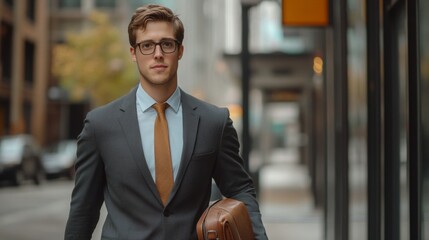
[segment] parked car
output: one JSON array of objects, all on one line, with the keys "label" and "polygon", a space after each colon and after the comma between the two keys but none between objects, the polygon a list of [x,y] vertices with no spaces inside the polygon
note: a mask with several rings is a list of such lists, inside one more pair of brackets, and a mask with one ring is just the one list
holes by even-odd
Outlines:
[{"label": "parked car", "polygon": [[42,162],[43,166],[48,178],[62,177],[65,176],[69,178],[69,179],[73,179],[75,173],[74,169],[74,165],[76,160],[76,156],[77,144],[76,140],[63,140],[46,149],[42,157]]},{"label": "parked car", "polygon": [[42,165],[41,164],[40,146],[35,141],[31,135],[23,134],[19,135],[4,136],[0,138],[0,178],[11,181],[15,185],[20,185],[27,180],[32,180],[36,185],[40,184],[45,177]]}]

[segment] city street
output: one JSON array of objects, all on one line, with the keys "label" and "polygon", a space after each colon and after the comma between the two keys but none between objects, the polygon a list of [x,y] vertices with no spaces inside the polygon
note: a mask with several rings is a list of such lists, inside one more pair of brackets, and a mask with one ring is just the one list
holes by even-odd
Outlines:
[{"label": "city street", "polygon": [[[264,168],[260,175],[261,187],[260,206],[268,236],[270,240],[296,239],[305,240],[315,240],[322,239],[322,232],[321,213],[312,208],[305,168],[296,163],[296,158],[292,156],[278,161]],[[29,182],[19,187],[0,185],[0,240],[58,240],[63,239],[64,229],[68,213],[71,193],[73,186],[73,181],[59,179],[54,181],[46,181],[38,187]],[[100,239],[101,231],[101,226],[106,216],[106,211],[103,206],[100,215],[100,221],[93,235],[93,239]]]},{"label": "city street", "polygon": [[19,187],[15,187],[4,185],[0,186],[0,239],[5,240],[56,240],[63,239],[64,228],[68,212],[70,199],[70,195],[72,188],[72,181],[62,180],[56,181],[48,181],[38,186],[33,185],[29,183]]}]

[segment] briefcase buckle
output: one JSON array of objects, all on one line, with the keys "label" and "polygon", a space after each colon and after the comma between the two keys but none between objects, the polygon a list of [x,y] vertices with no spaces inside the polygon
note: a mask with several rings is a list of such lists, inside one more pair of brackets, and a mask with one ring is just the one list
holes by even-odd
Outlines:
[{"label": "briefcase buckle", "polygon": [[207,233],[207,240],[219,240],[218,235],[216,230],[208,230]]}]

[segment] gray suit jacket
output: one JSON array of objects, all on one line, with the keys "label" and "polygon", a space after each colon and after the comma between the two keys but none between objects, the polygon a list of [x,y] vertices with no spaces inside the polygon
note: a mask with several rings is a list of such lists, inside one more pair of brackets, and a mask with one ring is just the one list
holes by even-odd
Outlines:
[{"label": "gray suit jacket", "polygon": [[252,219],[256,239],[267,239],[255,195],[255,190],[251,179],[243,168],[243,162],[239,155],[239,145],[236,132],[232,125],[227,109],[219,108],[196,99],[182,91],[183,127],[183,152],[178,175],[168,202],[164,207],[144,158],[136,111],[136,87],[129,94],[113,102],[89,112],[85,120],[84,128],[78,138],[78,144],[76,168],[76,178],[71,200],[70,211],[65,233],[65,239],[89,240],[98,221],[101,206],[104,200],[108,213],[102,232],[102,239],[137,240],[197,239],[195,227],[200,216],[208,205],[210,200],[212,177],[215,181],[224,196],[240,200],[246,204]]}]

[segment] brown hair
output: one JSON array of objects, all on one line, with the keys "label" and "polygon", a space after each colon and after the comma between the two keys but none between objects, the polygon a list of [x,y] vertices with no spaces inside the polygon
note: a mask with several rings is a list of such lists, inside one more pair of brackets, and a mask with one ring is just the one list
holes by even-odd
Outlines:
[{"label": "brown hair", "polygon": [[183,42],[184,34],[184,27],[182,22],[177,15],[174,14],[171,9],[163,6],[157,5],[147,5],[142,7],[137,8],[129,23],[128,28],[129,42],[132,47],[135,47],[136,41],[136,31],[142,29],[144,30],[149,22],[163,21],[172,23],[173,25],[175,37],[177,41],[181,44]]}]

